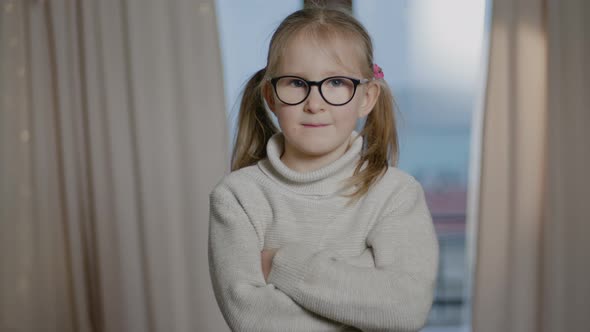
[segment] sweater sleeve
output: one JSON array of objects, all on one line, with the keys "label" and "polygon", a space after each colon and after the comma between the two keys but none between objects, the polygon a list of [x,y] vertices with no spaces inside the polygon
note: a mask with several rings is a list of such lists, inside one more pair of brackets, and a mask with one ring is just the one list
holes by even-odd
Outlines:
[{"label": "sweater sleeve", "polygon": [[232,331],[260,331],[342,331],[347,325],[329,320],[302,307],[273,285],[265,282],[261,266],[261,249],[256,231],[242,207],[229,190],[214,190],[210,195],[210,209],[208,254],[210,275],[216,300],[224,318]]},{"label": "sweater sleeve", "polygon": [[346,261],[338,259],[337,254],[329,249],[317,251],[297,243],[291,243],[280,248],[275,255],[268,281],[305,308],[320,315],[358,328],[364,331],[417,331],[425,325],[433,300],[435,288],[439,253],[438,244],[431,215],[426,204],[423,190],[420,184],[413,179],[395,196],[393,208],[378,220],[367,236],[367,246],[373,249],[374,267],[353,265]]}]

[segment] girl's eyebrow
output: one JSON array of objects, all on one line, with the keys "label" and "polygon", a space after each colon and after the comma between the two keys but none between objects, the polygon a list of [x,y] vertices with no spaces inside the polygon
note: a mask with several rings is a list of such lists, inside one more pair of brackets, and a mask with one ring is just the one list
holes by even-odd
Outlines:
[{"label": "girl's eyebrow", "polygon": [[[329,71],[321,74],[324,74],[321,76],[322,78],[334,76],[359,76],[345,71]],[[300,72],[286,72],[282,75],[297,76],[308,79],[310,78],[306,75]]]}]

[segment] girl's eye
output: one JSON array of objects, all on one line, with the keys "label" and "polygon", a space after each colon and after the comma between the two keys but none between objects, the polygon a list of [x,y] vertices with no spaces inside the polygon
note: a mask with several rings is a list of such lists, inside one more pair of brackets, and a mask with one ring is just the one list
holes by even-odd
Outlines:
[{"label": "girl's eye", "polygon": [[297,88],[304,87],[305,87],[305,82],[299,79],[292,79],[290,83],[290,85]]},{"label": "girl's eye", "polygon": [[333,79],[329,81],[329,83],[331,87],[340,87],[343,83],[342,79]]}]

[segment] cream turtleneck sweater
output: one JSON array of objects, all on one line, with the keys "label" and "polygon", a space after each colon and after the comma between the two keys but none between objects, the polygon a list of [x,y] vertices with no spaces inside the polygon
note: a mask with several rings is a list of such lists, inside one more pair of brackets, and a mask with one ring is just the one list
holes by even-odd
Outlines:
[{"label": "cream turtleneck sweater", "polygon": [[[210,194],[209,257],[210,274],[216,299],[226,321],[233,331],[417,331],[424,326],[433,300],[438,264],[438,243],[422,187],[413,177],[395,167],[389,167],[386,173],[361,200],[351,206],[344,206],[349,198],[341,197],[341,181],[352,175],[363,145],[363,137],[353,130],[349,148],[339,159],[317,170],[301,173],[289,169],[280,159],[284,144],[283,133],[276,133],[269,141],[266,148],[268,157],[251,166],[232,172],[219,181]],[[271,272],[266,283],[261,268],[261,250],[279,248],[273,260]]]}]

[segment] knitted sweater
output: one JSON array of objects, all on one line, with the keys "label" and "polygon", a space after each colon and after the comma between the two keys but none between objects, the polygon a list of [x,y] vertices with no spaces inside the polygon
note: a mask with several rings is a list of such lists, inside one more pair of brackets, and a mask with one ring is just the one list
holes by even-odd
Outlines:
[{"label": "knitted sweater", "polygon": [[[209,247],[209,268],[215,297],[226,322],[233,331],[384,331],[417,331],[425,325],[434,295],[438,263],[438,243],[422,187],[413,177],[395,167],[389,167],[386,173],[363,198],[353,205],[345,207],[348,198],[338,195],[342,193],[340,181],[352,175],[363,144],[363,137],[353,130],[349,148],[340,158],[326,166],[310,172],[297,172],[287,167],[280,159],[285,138],[280,132],[272,136],[266,147],[267,157],[256,164],[230,173],[220,180],[210,194]],[[261,268],[261,250],[279,248],[274,257],[271,270],[266,283]]]}]

